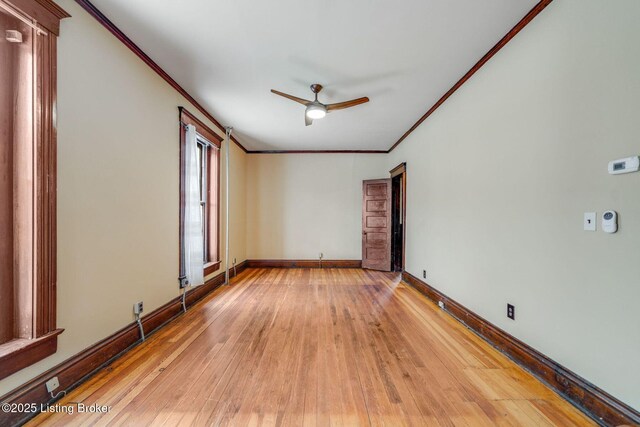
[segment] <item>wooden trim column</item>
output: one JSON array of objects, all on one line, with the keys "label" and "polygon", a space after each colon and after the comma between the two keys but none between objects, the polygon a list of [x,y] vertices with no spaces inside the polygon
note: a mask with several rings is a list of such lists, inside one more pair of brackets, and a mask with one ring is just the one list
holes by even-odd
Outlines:
[{"label": "wooden trim column", "polygon": [[27,62],[20,69],[20,90],[22,102],[16,101],[13,107],[13,132],[11,137],[14,149],[12,163],[14,172],[13,187],[15,202],[13,248],[14,279],[9,285],[13,287],[13,339],[0,344],[0,380],[54,353],[57,349],[57,336],[63,331],[56,327],[56,189],[57,162],[56,133],[57,36],[60,28],[60,20],[70,16],[51,0],[1,0],[11,12],[6,13],[34,22],[37,29],[24,30],[25,40],[31,44],[21,47],[27,50]]}]

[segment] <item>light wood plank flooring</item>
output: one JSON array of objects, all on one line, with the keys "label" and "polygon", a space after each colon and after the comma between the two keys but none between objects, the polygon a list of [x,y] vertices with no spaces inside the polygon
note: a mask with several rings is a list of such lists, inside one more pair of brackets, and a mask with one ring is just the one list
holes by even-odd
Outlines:
[{"label": "light wood plank flooring", "polygon": [[30,425],[209,425],[312,425],[435,425],[451,426],[500,425],[593,425],[588,418],[407,285],[400,282],[398,275],[357,269],[248,269],[236,278],[230,286],[220,288],[177,319],[65,397],[60,403],[79,402],[112,406],[107,414],[41,414]]}]

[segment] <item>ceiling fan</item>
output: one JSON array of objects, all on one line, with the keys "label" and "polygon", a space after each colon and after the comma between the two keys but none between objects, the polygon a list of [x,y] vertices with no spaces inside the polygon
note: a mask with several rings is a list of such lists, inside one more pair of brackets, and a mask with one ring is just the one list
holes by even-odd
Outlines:
[{"label": "ceiling fan", "polygon": [[309,87],[315,95],[314,101],[311,101],[293,96],[276,90],[271,89],[272,93],[282,96],[306,106],[305,115],[305,125],[308,126],[312,124],[314,119],[320,119],[330,112],[351,107],[365,103],[369,101],[369,97],[363,97],[343,102],[331,104],[323,104],[318,101],[318,93],[322,90],[323,86],[319,84],[313,84]]}]

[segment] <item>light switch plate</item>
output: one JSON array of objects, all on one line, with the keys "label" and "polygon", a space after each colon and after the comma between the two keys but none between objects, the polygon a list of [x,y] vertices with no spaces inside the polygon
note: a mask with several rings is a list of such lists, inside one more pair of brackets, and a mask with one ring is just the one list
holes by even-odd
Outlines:
[{"label": "light switch plate", "polygon": [[587,231],[596,231],[596,213],[594,212],[585,212],[584,215],[584,230]]}]

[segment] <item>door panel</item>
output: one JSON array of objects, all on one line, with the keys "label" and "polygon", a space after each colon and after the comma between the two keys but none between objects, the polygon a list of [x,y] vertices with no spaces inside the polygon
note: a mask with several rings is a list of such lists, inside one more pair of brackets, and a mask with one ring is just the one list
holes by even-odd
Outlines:
[{"label": "door panel", "polygon": [[384,180],[380,180],[364,181],[367,182],[376,182],[368,185],[366,191],[367,196],[384,196],[388,193],[387,189],[387,185],[384,183],[377,183],[376,181],[386,181],[386,179]]},{"label": "door panel", "polygon": [[[387,228],[387,217],[369,216],[366,219],[366,227],[369,228],[383,229]],[[378,214],[378,212],[375,213]]]},{"label": "door panel", "polygon": [[376,248],[368,247],[367,250],[367,259],[371,261],[383,261],[387,258],[386,254],[385,248]]},{"label": "door panel", "polygon": [[378,212],[382,211],[383,212],[387,209],[386,200],[368,200],[367,203],[367,211],[370,212]]},{"label": "door panel", "polygon": [[380,179],[363,181],[362,238],[362,266],[365,268],[387,271],[391,271],[391,179]]},{"label": "door panel", "polygon": [[386,235],[383,233],[381,233],[370,232],[366,234],[366,241],[367,243],[376,244],[384,243],[386,239]]}]

